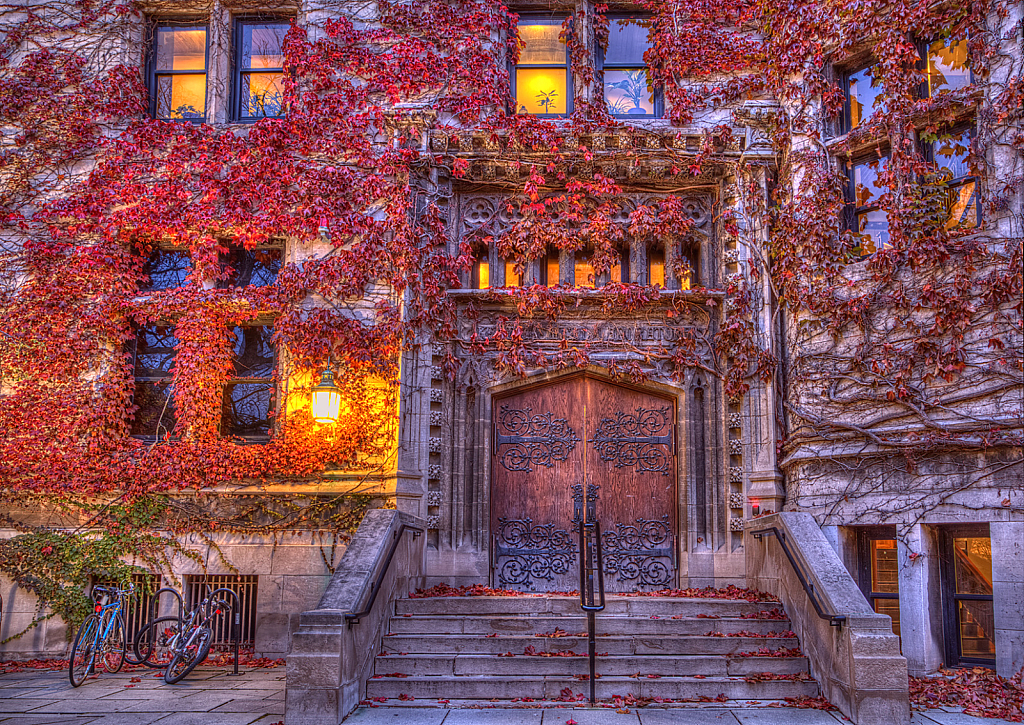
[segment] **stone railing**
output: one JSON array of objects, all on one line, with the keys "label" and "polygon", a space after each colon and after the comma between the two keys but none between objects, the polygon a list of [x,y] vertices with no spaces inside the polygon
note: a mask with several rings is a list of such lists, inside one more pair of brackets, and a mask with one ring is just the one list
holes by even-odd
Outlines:
[{"label": "stone railing", "polygon": [[301,613],[299,628],[293,635],[286,670],[286,722],[290,725],[336,725],[363,700],[367,680],[371,675],[381,636],[388,625],[394,599],[422,582],[425,540],[425,522],[418,518],[395,510],[378,509],[367,512],[338,566],[316,610]]},{"label": "stone railing", "polygon": [[823,695],[858,725],[905,725],[910,723],[907,664],[900,652],[900,639],[892,633],[891,618],[874,612],[811,515],[788,511],[747,521],[745,535],[747,586],[775,595],[781,599]]}]

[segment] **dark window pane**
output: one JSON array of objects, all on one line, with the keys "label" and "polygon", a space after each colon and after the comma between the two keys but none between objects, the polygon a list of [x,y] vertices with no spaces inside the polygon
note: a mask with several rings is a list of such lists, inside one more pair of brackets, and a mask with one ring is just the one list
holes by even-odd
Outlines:
[{"label": "dark window pane", "polygon": [[959,600],[957,613],[961,652],[961,656],[966,658],[989,659],[995,659],[994,626],[994,606],[992,601],[966,600]]},{"label": "dark window pane", "polygon": [[654,116],[654,90],[647,73],[646,69],[639,68],[630,70],[607,70],[603,71],[605,100],[610,113],[617,115]]},{"label": "dark window pane", "polygon": [[228,253],[222,257],[222,264],[228,276],[218,282],[218,288],[254,286],[258,287],[273,285],[282,264],[283,251],[279,248],[259,249],[248,250],[242,247],[231,247]]},{"label": "dark window pane", "polygon": [[192,268],[190,257],[186,251],[156,249],[151,254],[143,268],[143,274],[149,278],[149,283],[144,282],[140,284],[140,290],[161,290],[185,286],[186,279]]},{"label": "dark window pane", "polygon": [[928,85],[929,95],[933,95],[940,91],[964,88],[971,82],[971,73],[968,66],[968,45],[966,40],[943,39],[934,42],[929,46],[928,55]]},{"label": "dark window pane", "polygon": [[234,328],[233,333],[235,337],[234,350],[234,361],[235,377],[242,378],[272,378],[274,374],[274,350],[272,340],[273,327],[269,326],[247,326]]},{"label": "dark window pane", "polygon": [[240,68],[245,69],[274,69],[283,67],[282,45],[289,26],[282,23],[273,23],[259,24],[247,23],[242,26],[242,43]]},{"label": "dark window pane", "polygon": [[131,428],[132,435],[156,437],[165,437],[170,434],[175,424],[175,413],[173,399],[173,389],[169,382],[154,382],[138,381],[135,386],[134,403],[137,408]]},{"label": "dark window pane", "polygon": [[162,119],[200,119],[205,118],[206,74],[158,75],[156,81],[156,117]]},{"label": "dark window pane", "polygon": [[872,74],[872,68],[866,68],[848,76],[848,92],[850,103],[850,129],[857,127],[875,111],[878,99],[882,92],[882,88],[877,86]]},{"label": "dark window pane", "polygon": [[158,27],[156,31],[156,51],[155,70],[160,71],[204,71],[206,66],[206,27]]},{"label": "dark window pane", "polygon": [[168,377],[175,356],[177,341],[172,327],[156,327],[148,328],[144,327],[138,329],[136,334],[135,363],[134,375],[138,378],[157,377]]},{"label": "dark window pane", "polygon": [[643,57],[646,50],[650,47],[648,26],[635,20],[618,19],[610,21],[608,46],[604,58],[605,64],[630,64],[643,65],[644,61]]},{"label": "dark window pane", "polygon": [[253,118],[274,117],[282,115],[284,85],[282,72],[266,72],[264,73],[244,73],[241,78],[241,86],[242,102],[240,111],[243,118]]},{"label": "dark window pane", "polygon": [[272,400],[272,385],[263,383],[239,383],[225,385],[223,403],[222,434],[228,436],[257,437],[270,435],[270,415]]},{"label": "dark window pane", "polygon": [[561,24],[531,24],[527,22],[520,23],[518,27],[521,44],[519,65],[565,65],[567,61],[566,43],[559,37],[562,31]]}]

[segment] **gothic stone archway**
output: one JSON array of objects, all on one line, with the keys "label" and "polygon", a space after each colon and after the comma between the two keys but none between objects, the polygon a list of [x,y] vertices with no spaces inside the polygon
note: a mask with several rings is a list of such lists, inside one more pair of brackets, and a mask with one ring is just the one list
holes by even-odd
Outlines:
[{"label": "gothic stone archway", "polygon": [[675,401],[643,391],[582,375],[496,398],[493,403],[491,529],[493,537],[492,576],[494,586],[536,591],[564,591],[578,588],[576,521],[586,487],[587,497],[594,497],[603,532],[606,583],[609,591],[630,591],[673,586],[677,580],[676,529]]}]

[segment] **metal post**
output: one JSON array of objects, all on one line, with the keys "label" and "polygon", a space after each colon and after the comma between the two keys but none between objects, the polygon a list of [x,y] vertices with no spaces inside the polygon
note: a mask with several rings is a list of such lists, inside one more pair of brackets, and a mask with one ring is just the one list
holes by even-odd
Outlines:
[{"label": "metal post", "polygon": [[593,705],[596,701],[596,633],[595,612],[591,610],[587,612],[588,616],[589,649],[588,651],[590,670],[590,703]]}]

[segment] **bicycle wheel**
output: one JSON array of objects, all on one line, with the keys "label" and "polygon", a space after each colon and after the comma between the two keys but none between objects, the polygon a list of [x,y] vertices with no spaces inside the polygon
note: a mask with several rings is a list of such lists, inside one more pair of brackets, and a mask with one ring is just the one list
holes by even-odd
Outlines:
[{"label": "bicycle wheel", "polygon": [[213,636],[210,627],[204,625],[192,642],[183,648],[175,648],[175,652],[164,674],[164,679],[167,684],[173,684],[178,682],[182,679],[207,657],[212,643]]},{"label": "bicycle wheel", "polygon": [[83,622],[78,631],[75,638],[69,662],[69,677],[73,688],[82,685],[92,669],[96,654],[96,645],[98,636],[99,618],[96,614],[90,614]]},{"label": "bicycle wheel", "polygon": [[173,646],[176,642],[179,631],[180,623],[176,616],[167,616],[153,620],[140,630],[134,641],[133,646],[135,657],[141,664],[157,669],[166,668],[173,656]]},{"label": "bicycle wheel", "polygon": [[125,661],[126,645],[125,629],[123,619],[120,614],[116,614],[113,619],[100,647],[100,656],[102,664],[108,673],[115,673],[120,671]]}]

